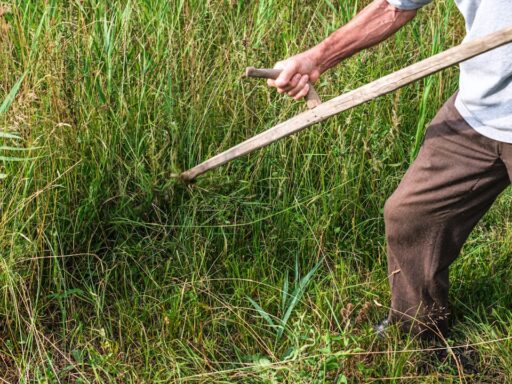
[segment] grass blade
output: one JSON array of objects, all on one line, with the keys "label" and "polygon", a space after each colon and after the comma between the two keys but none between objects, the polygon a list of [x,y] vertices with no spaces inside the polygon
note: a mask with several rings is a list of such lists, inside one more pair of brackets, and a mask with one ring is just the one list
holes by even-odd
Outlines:
[{"label": "grass blade", "polygon": [[[0,106],[0,114],[5,113],[7,110],[11,105],[14,100],[25,77],[27,73],[26,71],[15,84],[4,100],[2,104]],[[5,136],[0,136],[0,137],[4,137]]]},{"label": "grass blade", "polygon": [[281,307],[282,312],[284,312],[286,308],[286,304],[288,300],[288,296],[289,282],[288,283],[289,275],[287,270],[285,274],[284,281],[282,295],[282,309]]},{"label": "grass blade", "polygon": [[302,297],[308,284],[315,273],[320,266],[323,260],[322,259],[301,279],[293,293],[290,303],[281,321],[277,336],[279,339],[283,333],[287,323],[295,307]]},{"label": "grass blade", "polygon": [[260,315],[263,318],[273,327],[275,327],[276,326],[274,322],[270,316],[262,307],[249,297],[247,297],[247,298]]},{"label": "grass blade", "polygon": [[5,132],[0,131],[0,138],[8,139],[21,140],[21,138],[18,134]]}]

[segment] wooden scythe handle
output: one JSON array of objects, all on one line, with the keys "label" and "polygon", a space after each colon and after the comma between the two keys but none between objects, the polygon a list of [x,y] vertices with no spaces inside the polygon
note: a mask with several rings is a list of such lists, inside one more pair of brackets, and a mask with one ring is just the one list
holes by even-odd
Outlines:
[{"label": "wooden scythe handle", "polygon": [[505,44],[512,43],[512,26],[481,38],[461,44],[424,60],[383,77],[354,90],[325,102],[313,109],[304,112],[267,130],[260,133],[184,172],[180,176],[183,181],[190,182],[200,175],[234,159],[266,146],[280,139],[303,130],[307,127],[322,121],[332,116],[398,89],[406,85],[451,66],[464,61]]},{"label": "wooden scythe handle", "polygon": [[[272,79],[274,80],[280,75],[281,71],[280,69],[259,69],[252,67],[247,67],[245,73],[245,77],[259,78]],[[307,83],[309,84],[309,90],[306,96],[306,102],[309,109],[314,108],[320,104],[321,104],[321,100],[318,94],[311,83]]]}]

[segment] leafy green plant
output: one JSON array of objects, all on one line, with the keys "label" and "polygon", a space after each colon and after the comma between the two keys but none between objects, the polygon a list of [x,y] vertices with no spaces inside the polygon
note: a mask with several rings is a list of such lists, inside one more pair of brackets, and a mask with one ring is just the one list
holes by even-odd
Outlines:
[{"label": "leafy green plant", "polygon": [[247,298],[262,318],[266,320],[271,327],[275,328],[277,340],[281,338],[286,328],[288,322],[295,308],[302,298],[309,283],[320,266],[323,261],[323,259],[318,262],[306,275],[301,278],[299,276],[299,262],[296,258],[295,269],[295,277],[293,283],[293,291],[289,294],[289,279],[288,272],[285,273],[281,299],[281,308],[282,317],[277,317],[271,315],[252,299],[249,297]]},{"label": "leafy green plant", "polygon": [[[18,133],[12,132],[0,131],[0,162],[24,161],[27,159],[19,156],[12,155],[13,152],[27,151],[28,149],[13,145],[12,143],[22,140]],[[0,116],[8,110],[15,98],[26,75],[26,71],[14,85],[4,99],[0,107]],[[0,179],[4,179],[8,176],[4,172],[0,172]]]}]

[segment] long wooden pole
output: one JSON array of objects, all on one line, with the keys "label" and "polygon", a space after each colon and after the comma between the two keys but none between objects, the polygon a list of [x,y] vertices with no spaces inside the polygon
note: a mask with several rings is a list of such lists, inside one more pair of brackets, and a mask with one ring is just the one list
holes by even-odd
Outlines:
[{"label": "long wooden pole", "polygon": [[451,66],[508,43],[512,43],[512,26],[479,39],[459,45],[398,71],[340,96],[336,97],[273,127],[219,154],[184,172],[179,176],[186,182],[191,182],[198,176],[208,171],[255,150],[266,146],[274,142],[339,113],[396,90],[406,85]]}]

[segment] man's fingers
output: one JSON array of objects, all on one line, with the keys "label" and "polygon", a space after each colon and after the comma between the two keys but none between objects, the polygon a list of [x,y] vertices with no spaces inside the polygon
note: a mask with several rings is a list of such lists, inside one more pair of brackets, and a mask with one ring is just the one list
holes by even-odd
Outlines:
[{"label": "man's fingers", "polygon": [[285,87],[289,86],[289,84],[294,76],[297,72],[296,65],[290,64],[285,67],[275,81],[276,87],[284,89]]},{"label": "man's fingers", "polygon": [[299,74],[295,74],[287,85],[283,87],[278,87],[278,92],[280,93],[284,93],[294,89],[298,85],[301,80],[303,76],[302,76]]},{"label": "man's fingers", "polygon": [[292,97],[296,96],[301,90],[305,87],[309,80],[309,76],[307,75],[303,75],[300,80],[292,90],[291,88],[288,92],[288,95]]},{"label": "man's fingers", "polygon": [[283,87],[285,89],[288,91],[292,90],[293,89],[298,85],[302,78],[301,74],[298,73],[294,75],[287,86]]},{"label": "man's fingers", "polygon": [[[290,91],[294,89],[299,83],[301,81],[302,75],[298,73],[291,78],[289,83],[284,86],[278,86],[278,90],[280,90],[281,93]],[[278,83],[276,79],[276,84],[278,85]]]},{"label": "man's fingers", "polygon": [[295,100],[298,100],[304,97],[308,94],[310,88],[310,84],[308,82],[294,97]]},{"label": "man's fingers", "polygon": [[286,90],[277,86],[276,81],[272,79],[267,79],[267,85],[270,87],[276,87],[278,92],[281,93],[281,94],[286,92]]},{"label": "man's fingers", "polygon": [[281,94],[285,93],[297,100],[301,99],[308,94],[310,88],[309,81],[313,77],[317,77],[319,76],[312,73],[312,77],[307,74],[302,75],[299,71],[299,66],[296,61],[292,60],[279,62],[273,67],[282,70],[280,74],[275,80],[269,79],[267,81],[268,86],[277,88],[277,91]]}]

